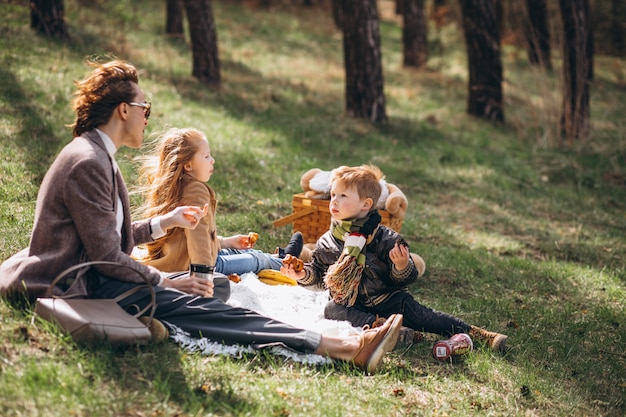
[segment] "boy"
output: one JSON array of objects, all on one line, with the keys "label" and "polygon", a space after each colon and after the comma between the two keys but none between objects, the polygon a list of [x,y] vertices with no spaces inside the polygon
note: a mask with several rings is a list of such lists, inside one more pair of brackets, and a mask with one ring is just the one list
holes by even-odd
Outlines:
[{"label": "boy", "polygon": [[[29,246],[0,265],[0,296],[11,298],[20,294],[33,300],[45,293],[54,277],[68,267],[87,260],[112,262],[129,268],[99,265],[72,277],[71,282],[57,284],[53,294],[113,299],[128,290],[142,286],[144,274],[153,284],[157,305],[152,330],[162,338],[168,333],[161,322],[173,324],[194,337],[206,337],[217,342],[257,347],[281,345],[302,353],[313,353],[351,362],[370,373],[375,372],[382,363],[384,355],[395,346],[402,321],[402,315],[392,315],[383,326],[355,335],[339,337],[293,327],[246,309],[229,306],[220,299],[213,297],[213,283],[196,276],[177,279],[164,278],[158,270],[141,264],[131,258],[130,254],[135,244],[147,243],[164,236],[169,229],[177,228],[194,229],[208,212],[197,206],[179,206],[166,213],[144,220],[132,221],[127,187],[113,157],[120,147],[140,148],[152,107],[139,85],[138,72],[131,63],[115,60],[107,63],[92,62],[93,71],[84,79],[76,82],[77,89],[73,103],[76,117],[73,127],[74,138],[58,155],[46,174],[39,191],[34,226]],[[118,301],[122,308],[142,309],[150,300],[149,291],[143,287],[131,297]]]},{"label": "boy", "polygon": [[399,313],[403,313],[403,325],[414,330],[438,334],[448,337],[457,333],[467,333],[473,338],[485,342],[490,348],[505,351],[507,336],[470,325],[460,319],[424,306],[415,300],[409,292],[407,286],[416,281],[419,275],[416,261],[422,261],[419,257],[412,259],[408,245],[401,235],[379,223],[381,219],[375,207],[381,192],[379,182],[383,177],[382,172],[374,165],[363,165],[358,167],[343,166],[334,170],[331,176],[331,196],[329,206],[332,219],[330,230],[320,237],[312,254],[312,261],[297,273],[291,265],[281,268],[282,273],[295,279],[302,285],[314,285],[327,288],[332,298],[326,307],[324,314],[327,319],[346,320],[357,326],[368,328],[377,327],[384,317]]}]

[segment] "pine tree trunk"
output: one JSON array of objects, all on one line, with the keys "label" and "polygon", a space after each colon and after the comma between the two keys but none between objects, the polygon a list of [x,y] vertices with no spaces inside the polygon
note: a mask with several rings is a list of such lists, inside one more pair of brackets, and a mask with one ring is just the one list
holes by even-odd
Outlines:
[{"label": "pine tree trunk", "polygon": [[403,15],[406,3],[411,0],[396,0],[395,3],[395,13],[400,16]]},{"label": "pine tree trunk", "polygon": [[64,20],[64,4],[63,0],[31,0],[30,4],[31,12],[30,27],[39,33],[53,38],[68,39],[69,37],[66,24]]},{"label": "pine tree trunk", "polygon": [[626,33],[626,25],[624,24],[623,17],[626,12],[626,6],[623,0],[611,0],[611,21],[610,25],[611,29],[611,41],[613,49],[618,56],[623,56],[626,51],[626,45],[625,41]]},{"label": "pine tree trunk", "polygon": [[220,69],[220,65],[218,56],[217,35],[213,14],[209,0],[184,0],[189,27],[192,46],[193,66],[192,75],[202,82],[215,86],[219,86],[221,82]]},{"label": "pine tree trunk", "polygon": [[467,49],[469,74],[468,89],[468,114],[494,121],[504,121],[502,85],[502,66],[500,44],[500,36],[495,8],[493,0],[460,0],[463,16],[463,27]]},{"label": "pine tree trunk", "polygon": [[526,33],[529,62],[534,65],[539,65],[544,68],[550,70],[552,69],[551,60],[550,34],[548,28],[547,9],[546,0],[527,0],[528,20],[526,27]]},{"label": "pine tree trunk", "polygon": [[343,10],[343,0],[331,0],[331,6],[333,21],[337,29],[341,30],[343,25],[343,20],[342,16]]},{"label": "pine tree trunk", "polygon": [[563,48],[563,76],[564,80],[563,93],[563,106],[561,120],[561,131],[570,142],[577,139],[585,138],[590,133],[590,84],[593,74],[593,48],[588,0],[560,0],[561,15],[563,20],[564,39]]},{"label": "pine tree trunk", "polygon": [[184,37],[183,19],[183,15],[182,0],[166,0],[166,34],[175,37]]},{"label": "pine tree trunk", "polygon": [[403,17],[403,65],[409,67],[421,67],[426,64],[428,57],[427,30],[427,25],[424,7],[425,0],[404,0]]},{"label": "pine tree trunk", "polygon": [[346,110],[347,114],[354,117],[368,119],[375,122],[387,121],[383,85],[383,78],[379,26],[376,0],[344,0],[342,9],[344,58],[344,62],[346,70]]}]

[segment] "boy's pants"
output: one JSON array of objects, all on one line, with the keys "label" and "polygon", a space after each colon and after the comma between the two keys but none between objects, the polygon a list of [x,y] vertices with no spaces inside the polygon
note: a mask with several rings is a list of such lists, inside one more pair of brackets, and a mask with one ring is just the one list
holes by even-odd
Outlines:
[{"label": "boy's pants", "polygon": [[352,307],[338,304],[331,300],[325,307],[324,315],[326,319],[349,321],[354,326],[361,327],[365,325],[372,325],[378,316],[387,318],[392,314],[403,314],[403,326],[412,328],[417,331],[439,334],[448,337],[457,333],[468,333],[471,326],[458,318],[450,315],[424,306],[417,302],[408,292],[398,291],[382,303],[373,307],[367,307],[357,304]]}]

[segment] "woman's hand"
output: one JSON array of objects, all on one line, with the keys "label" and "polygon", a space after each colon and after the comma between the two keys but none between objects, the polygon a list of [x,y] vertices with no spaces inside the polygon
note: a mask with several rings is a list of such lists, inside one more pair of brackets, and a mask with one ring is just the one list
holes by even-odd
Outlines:
[{"label": "woman's hand", "polygon": [[212,297],[214,293],[214,283],[204,278],[193,276],[185,276],[182,278],[175,279],[163,278],[161,285],[162,287],[171,288],[193,295],[196,295],[204,297]]},{"label": "woman's hand", "polygon": [[393,262],[395,266],[398,271],[403,271],[408,267],[409,261],[409,249],[404,245],[400,243],[396,242],[396,243],[389,253],[389,259]]},{"label": "woman's hand", "polygon": [[196,206],[181,206],[174,209],[161,217],[160,222],[161,228],[165,231],[174,227],[179,227],[193,229],[197,226],[202,218],[208,214],[208,204],[205,204],[203,208]]}]

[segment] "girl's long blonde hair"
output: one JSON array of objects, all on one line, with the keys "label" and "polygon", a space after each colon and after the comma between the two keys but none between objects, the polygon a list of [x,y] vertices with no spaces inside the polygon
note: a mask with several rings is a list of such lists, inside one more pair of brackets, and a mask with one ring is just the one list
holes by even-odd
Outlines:
[{"label": "girl's long blonde hair", "polygon": [[194,128],[173,128],[166,131],[156,139],[156,151],[154,155],[145,159],[140,171],[140,178],[144,184],[144,191],[145,201],[139,212],[144,218],[148,218],[167,213],[180,205],[185,185],[190,178],[184,169],[184,165],[189,163],[198,149],[201,142],[206,140],[204,133]]}]

